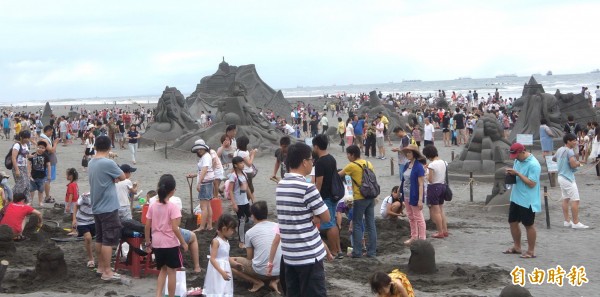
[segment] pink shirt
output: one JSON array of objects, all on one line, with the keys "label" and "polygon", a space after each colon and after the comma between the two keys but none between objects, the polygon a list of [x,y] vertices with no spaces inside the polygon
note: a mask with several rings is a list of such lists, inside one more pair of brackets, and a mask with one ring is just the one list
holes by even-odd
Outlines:
[{"label": "pink shirt", "polygon": [[179,208],[176,204],[169,202],[163,204],[157,201],[158,202],[150,204],[146,217],[146,218],[151,220],[152,244],[152,248],[169,248],[176,247],[180,245],[179,241],[173,232],[171,220],[181,218],[181,212]]}]

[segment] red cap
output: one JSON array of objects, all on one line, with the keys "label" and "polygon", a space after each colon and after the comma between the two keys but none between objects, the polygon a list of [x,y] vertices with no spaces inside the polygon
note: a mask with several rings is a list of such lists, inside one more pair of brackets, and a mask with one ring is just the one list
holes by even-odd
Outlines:
[{"label": "red cap", "polygon": [[521,144],[519,143],[515,143],[511,145],[509,153],[510,153],[510,156],[508,156],[512,159],[515,159],[519,153],[525,151],[525,147]]}]

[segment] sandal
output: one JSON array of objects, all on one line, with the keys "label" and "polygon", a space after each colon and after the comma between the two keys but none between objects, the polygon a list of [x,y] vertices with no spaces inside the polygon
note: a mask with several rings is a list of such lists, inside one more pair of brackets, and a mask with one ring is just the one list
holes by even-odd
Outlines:
[{"label": "sandal", "polygon": [[114,272],[112,276],[108,277],[101,276],[103,277],[100,278],[105,281],[118,280],[122,279],[121,278],[121,275],[115,272]]},{"label": "sandal", "polygon": [[523,254],[519,257],[525,259],[529,259],[536,258],[536,256],[527,252]]},{"label": "sandal", "polygon": [[90,268],[95,268],[95,264],[94,261],[88,261],[87,263],[87,267]]},{"label": "sandal", "polygon": [[27,239],[28,238],[22,235],[18,235],[12,239],[14,240],[12,241],[18,242],[23,241]]},{"label": "sandal", "polygon": [[202,288],[200,287],[191,287],[187,292],[187,296],[198,296],[202,295]]},{"label": "sandal", "polygon": [[503,252],[503,254],[521,254],[521,251],[516,250],[514,247],[512,247]]},{"label": "sandal", "polygon": [[442,233],[436,233],[431,236],[434,238],[441,239],[445,238],[444,234]]}]

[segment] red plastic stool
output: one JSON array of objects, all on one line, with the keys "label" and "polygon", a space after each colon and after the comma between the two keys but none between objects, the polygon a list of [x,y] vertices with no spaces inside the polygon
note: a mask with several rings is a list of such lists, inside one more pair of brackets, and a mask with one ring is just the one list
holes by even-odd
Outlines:
[{"label": "red plastic stool", "polygon": [[[142,268],[144,268],[144,276],[150,274],[154,274],[158,275],[160,271],[155,269],[155,265],[152,265],[152,253],[149,253],[145,256],[141,256],[132,249],[135,248],[140,249],[141,245],[145,238],[127,238],[125,239],[121,239],[120,243],[117,249],[117,256],[115,262],[115,270],[129,270],[133,278],[140,278],[142,274]],[[125,241],[130,247],[125,261],[121,261],[122,245]]]}]

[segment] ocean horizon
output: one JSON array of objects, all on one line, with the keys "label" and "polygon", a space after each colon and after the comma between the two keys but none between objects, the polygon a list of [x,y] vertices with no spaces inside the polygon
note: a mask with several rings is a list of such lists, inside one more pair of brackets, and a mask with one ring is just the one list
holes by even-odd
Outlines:
[{"label": "ocean horizon", "polygon": [[[521,96],[523,87],[529,80],[531,76],[522,76],[506,75],[493,78],[478,78],[462,77],[452,80],[422,81],[418,79],[413,79],[396,82],[361,84],[353,84],[321,86],[298,86],[294,88],[284,88],[280,89],[285,97],[298,99],[316,97],[327,95],[340,95],[344,93],[348,95],[357,95],[361,93],[368,93],[374,90],[385,95],[410,92],[415,95],[421,95],[425,97],[436,94],[440,90],[444,90],[449,98],[452,91],[466,95],[469,90],[477,90],[479,96],[487,97],[488,92],[494,94],[496,87],[503,98],[517,98]],[[9,102],[0,102],[0,106],[20,107],[27,106],[43,106],[47,101],[52,105],[63,106],[108,105],[116,103],[120,105],[127,104],[156,104],[162,94],[156,95],[147,95],[104,97],[70,98],[27,100],[22,100],[17,104]],[[586,73],[580,74],[546,75],[537,74],[533,75],[537,82],[542,84],[546,93],[554,94],[558,88],[563,93],[580,93],[583,86],[588,87],[592,92],[600,82],[600,73]],[[186,98],[190,94],[183,93]]]}]

